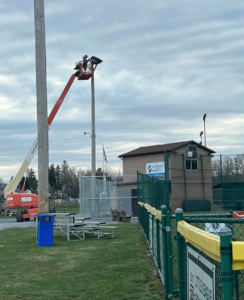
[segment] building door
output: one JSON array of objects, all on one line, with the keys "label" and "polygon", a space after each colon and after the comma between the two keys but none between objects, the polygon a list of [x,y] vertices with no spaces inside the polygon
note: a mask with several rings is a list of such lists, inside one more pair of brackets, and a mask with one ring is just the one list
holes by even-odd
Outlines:
[{"label": "building door", "polygon": [[131,190],[132,202],[132,209],[133,215],[134,217],[138,217],[138,204],[137,193],[137,189],[133,189]]}]

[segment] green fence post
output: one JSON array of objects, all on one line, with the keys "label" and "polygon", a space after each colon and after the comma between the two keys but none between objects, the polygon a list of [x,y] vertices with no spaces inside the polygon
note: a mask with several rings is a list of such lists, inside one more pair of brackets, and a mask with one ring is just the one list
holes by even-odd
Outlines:
[{"label": "green fence post", "polygon": [[146,209],[146,221],[147,235],[147,239],[149,242],[150,245],[150,230],[149,221],[150,223],[149,218],[149,213]]},{"label": "green fence post", "polygon": [[[234,276],[234,280],[235,284],[234,283],[236,294],[236,300],[239,300],[240,299],[239,292],[239,280],[238,276],[240,273],[240,271],[233,271]],[[232,240],[235,241],[237,240],[234,230],[234,226],[231,222],[230,224],[230,228],[232,233]],[[233,211],[231,210],[229,210],[230,215],[231,213],[231,218],[233,218]]]},{"label": "green fence post", "polygon": [[138,206],[139,210],[138,212],[140,215],[140,223],[143,228],[142,217],[142,207],[140,206]]},{"label": "green fence post", "polygon": [[[179,295],[179,300],[185,300],[184,297],[184,289],[183,270],[183,255],[182,257],[183,249],[183,244],[182,246],[183,239],[178,231],[179,230],[176,230],[177,249],[178,267],[178,277]],[[175,210],[176,216],[176,228],[177,228],[178,222],[183,220],[183,210],[180,208],[179,208]]]},{"label": "green fence post", "polygon": [[166,224],[165,231],[166,229],[167,241],[167,249],[168,267],[168,299],[173,299],[173,259],[172,244],[171,225],[171,215],[170,211],[167,211]]},{"label": "green fence post", "polygon": [[233,281],[232,262],[232,258],[231,239],[232,233],[230,229],[227,227],[221,229],[219,233],[220,239],[220,244],[221,266],[221,276],[222,286],[223,300],[232,300],[233,298]]},{"label": "green fence post", "polygon": [[140,224],[142,225],[141,222],[141,207],[142,206],[138,205],[138,219]]},{"label": "green fence post", "polygon": [[168,299],[168,269],[167,250],[167,239],[165,227],[166,227],[166,217],[167,209],[165,205],[162,205],[161,208],[161,212],[162,220],[161,218],[162,226],[162,236],[163,260],[163,271],[164,283],[165,299]]},{"label": "green fence post", "polygon": [[143,217],[143,213],[144,207],[140,206],[140,223],[143,229],[144,232],[144,228]]},{"label": "green fence post", "polygon": [[143,230],[146,237],[146,224],[145,220],[146,216],[145,217],[146,211],[144,207],[143,206],[142,213],[142,218]]},{"label": "green fence post", "polygon": [[157,247],[157,266],[160,271],[161,271],[161,266],[160,251],[160,221],[156,218],[155,217],[156,223],[156,231]]},{"label": "green fence post", "polygon": [[145,210],[145,214],[146,218],[145,217],[146,225],[146,231],[147,239],[149,242],[150,237],[149,236],[149,214],[147,210]]}]

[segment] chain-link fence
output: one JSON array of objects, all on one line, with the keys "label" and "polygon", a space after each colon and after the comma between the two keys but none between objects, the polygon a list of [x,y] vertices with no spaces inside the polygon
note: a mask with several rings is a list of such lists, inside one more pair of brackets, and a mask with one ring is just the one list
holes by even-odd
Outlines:
[{"label": "chain-link fence", "polygon": [[[227,292],[225,286],[229,275],[229,285],[228,290],[233,285],[232,289],[233,299],[239,300],[244,298],[244,270],[232,270],[232,265],[230,266],[229,273],[225,270],[224,270],[226,262],[222,255],[229,255],[230,262],[232,259],[231,241],[244,241],[244,219],[236,219],[232,217],[232,212],[224,214],[208,214],[190,215],[184,214],[183,219],[189,224],[206,232],[221,236],[220,237],[225,236],[229,229],[229,247],[221,247],[221,238],[220,241],[220,246],[221,262],[218,261],[212,258],[204,252],[195,247],[188,241],[188,242],[182,237],[182,242],[183,254],[181,255],[183,263],[183,280],[184,282],[182,295],[182,299],[186,299],[190,292],[189,280],[189,248],[191,248],[198,258],[198,261],[202,259],[205,265],[210,264],[212,269],[214,269],[213,275],[214,283],[213,292],[214,290],[214,299],[218,300],[225,299],[223,295]],[[221,230],[224,230],[224,236],[221,231]],[[192,289],[194,295],[194,286]],[[195,279],[195,285],[197,284]]]},{"label": "chain-link fence", "polygon": [[[196,248],[190,244],[183,240],[183,251],[182,256],[183,260],[182,265],[183,263],[183,289],[182,293],[183,295],[182,299],[203,299],[210,299],[221,300],[223,299],[222,295],[221,276],[221,267],[220,263],[212,259]],[[204,269],[204,268],[209,262],[214,270],[212,268],[212,276],[214,276],[215,285],[214,290],[214,295],[209,291],[207,287],[204,292],[204,284],[207,284],[203,282],[198,278],[194,278],[194,283],[191,283],[189,279],[188,268],[188,260],[191,259],[194,261],[194,257],[189,249],[192,249],[192,252],[198,253],[197,260],[198,265]],[[201,291],[200,285],[202,285],[202,294],[200,291],[200,295],[196,293],[196,285]]]},{"label": "chain-link fence", "polygon": [[[209,213],[191,214],[187,213],[183,214],[181,219],[196,228],[216,236],[221,234],[221,230],[229,230],[229,246],[221,247],[221,241],[219,246],[221,255],[218,261],[199,248],[181,235],[177,229],[176,215],[172,214],[163,207],[161,211],[157,210],[149,205],[140,202],[139,211],[139,221],[143,229],[156,265],[163,282],[167,299],[178,299],[182,300],[189,299],[214,299],[218,300],[223,299],[223,294],[228,294],[231,286],[233,294],[233,299],[237,300],[244,299],[244,270],[232,270],[232,258],[231,241],[244,241],[244,219],[239,219],[233,218],[232,212],[226,213]],[[225,258],[223,258],[223,254],[228,255],[231,265],[228,271],[225,270]],[[195,276],[191,270],[191,263],[197,265],[194,270]],[[191,272],[195,277],[191,284]],[[201,278],[203,272],[207,273],[202,277],[206,279]]]},{"label": "chain-link fence", "polygon": [[[163,283],[167,278],[167,273],[165,273],[165,267],[167,267],[167,263],[165,263],[166,256],[163,256],[163,242],[166,238],[166,237],[163,233],[163,226],[161,220],[158,219],[147,211],[143,205],[142,203],[138,207],[138,218],[143,230],[154,260],[155,264],[157,267],[158,271]],[[163,275],[166,274],[166,277]]]},{"label": "chain-link fence", "polygon": [[102,217],[105,218],[111,215],[110,209],[114,209],[117,208],[116,189],[116,183],[109,181],[103,180],[103,178],[100,180],[95,178],[82,176],[80,179],[80,214],[84,217],[94,217],[98,218]]},{"label": "chain-link fence", "polygon": [[157,209],[161,209],[161,205],[165,205],[168,209],[169,205],[169,182],[167,181],[163,181],[137,172],[137,190],[138,202],[140,202],[148,204],[153,207]]},{"label": "chain-link fence", "polygon": [[184,154],[180,155],[171,153],[169,158],[165,155],[166,162],[166,174],[170,180],[170,206],[173,212],[180,205],[184,210],[189,212],[218,210],[225,211],[230,209],[237,210],[244,210],[244,154],[234,155],[203,155],[199,154],[196,158],[189,158]]},{"label": "chain-link fence", "polygon": [[90,176],[80,176],[79,180],[80,182],[80,195],[79,202],[80,216],[85,217],[107,219],[112,217],[111,212],[115,210],[124,211],[128,217],[131,216],[138,216],[137,193],[137,188],[136,176],[98,176],[94,177]]},{"label": "chain-link fence", "polygon": [[214,207],[215,210],[227,210],[229,209],[240,210],[244,209],[244,154],[240,154],[236,155],[213,155],[211,164],[212,170],[213,199]]},{"label": "chain-link fence", "polygon": [[[177,291],[182,291],[179,295],[181,300],[190,299],[222,299],[231,292],[235,300],[244,299],[244,270],[232,270],[232,256],[231,241],[244,241],[244,219],[237,219],[233,218],[233,214],[231,209],[240,210],[244,209],[244,155],[230,156],[212,156],[212,162],[210,157],[200,155],[197,160],[197,166],[189,165],[187,159],[183,154],[173,161],[166,163],[166,179],[170,177],[171,181],[160,180],[138,173],[137,177],[138,185],[138,199],[140,203],[139,220],[146,237],[155,262],[164,284],[166,297],[170,299],[177,298]],[[217,235],[222,231],[228,235],[229,247],[221,247],[222,240],[226,242],[226,237],[220,236],[219,240],[220,258],[215,259],[180,235],[177,229],[176,215],[166,210],[182,203],[188,212],[182,214],[182,220],[205,232]],[[196,292],[197,288],[191,290],[189,275],[189,258],[207,272],[208,276],[213,279],[214,286],[211,292],[201,279],[196,277],[195,285],[207,290],[201,295],[202,291]],[[228,255],[230,263],[229,267],[222,255]],[[194,168],[199,172],[186,172]],[[192,213],[203,210],[208,210],[202,213]],[[161,212],[161,204],[165,206]],[[232,299],[228,296],[223,299]],[[202,263],[197,262],[202,259]],[[181,246],[178,245],[181,240]],[[213,298],[208,295],[212,294]]]}]

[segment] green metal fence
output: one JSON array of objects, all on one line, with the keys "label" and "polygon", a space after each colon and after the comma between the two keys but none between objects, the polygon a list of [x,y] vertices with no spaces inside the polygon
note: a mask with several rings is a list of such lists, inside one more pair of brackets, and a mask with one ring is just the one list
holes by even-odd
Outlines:
[{"label": "green metal fence", "polygon": [[[207,225],[212,226],[209,224],[224,224],[229,233],[221,237],[221,232],[217,233],[220,237],[220,241],[221,263],[215,261],[202,252],[197,249],[194,250],[199,253],[209,261],[215,264],[216,271],[215,280],[215,286],[216,294],[215,299],[233,299],[239,300],[240,299],[244,299],[244,270],[232,271],[232,266],[231,262],[232,258],[231,241],[244,241],[244,219],[236,219],[232,218],[232,213],[226,215],[230,218],[225,218],[223,213],[222,218],[216,217],[210,219],[207,215],[195,218],[195,216],[191,217],[185,215],[183,218],[186,222],[198,228],[208,230]],[[189,247],[195,248],[187,242],[183,242],[185,248],[191,246]],[[224,298],[223,294],[224,295],[229,295]],[[183,258],[187,257],[184,254]],[[186,267],[185,270],[186,273]]]},{"label": "green metal fence", "polygon": [[168,209],[169,205],[169,183],[167,180],[165,181],[160,180],[137,172],[137,192],[138,202],[146,203],[159,210],[161,209],[161,205],[165,205]]},{"label": "green metal fence", "polygon": [[[183,214],[182,209],[179,214],[171,214],[163,205],[161,211],[161,220],[156,219],[155,216],[148,212],[147,208],[139,205],[139,221],[143,229],[155,262],[164,285],[165,291],[165,299],[178,299],[182,300],[189,299],[232,299],[239,300],[244,299],[244,270],[232,271],[232,262],[231,241],[244,241],[244,219],[233,219],[231,210],[229,213],[189,214]],[[189,283],[187,270],[188,266],[188,253],[192,251],[203,260],[205,260],[215,268],[214,275],[215,284],[214,289],[214,298],[209,297],[189,298]],[[183,220],[197,228],[220,235],[220,241],[221,262],[216,261],[195,247],[184,239],[177,230],[177,221]],[[221,227],[224,233],[219,232]]]},{"label": "green metal fence", "polygon": [[173,299],[173,294],[178,292],[178,290],[174,290],[173,285],[174,278],[173,275],[173,256],[167,254],[172,254],[172,239],[169,223],[170,225],[170,212],[167,213],[166,205],[162,207],[162,219],[160,220],[156,219],[154,215],[150,214],[145,208],[139,205],[138,213],[139,221],[142,227],[150,249],[155,263],[161,278],[164,285],[165,293],[165,299]]}]

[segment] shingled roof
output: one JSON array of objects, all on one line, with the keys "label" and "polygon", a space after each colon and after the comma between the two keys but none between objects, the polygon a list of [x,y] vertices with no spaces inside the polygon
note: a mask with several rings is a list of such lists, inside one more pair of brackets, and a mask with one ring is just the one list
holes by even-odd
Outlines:
[{"label": "shingled roof", "polygon": [[194,144],[210,153],[214,153],[216,152],[192,140],[190,141],[186,141],[174,143],[164,144],[150,146],[142,147],[136,149],[126,153],[120,155],[119,158],[130,157],[134,156],[147,155],[162,153],[166,152],[164,151],[170,152],[178,149],[189,144]]}]

